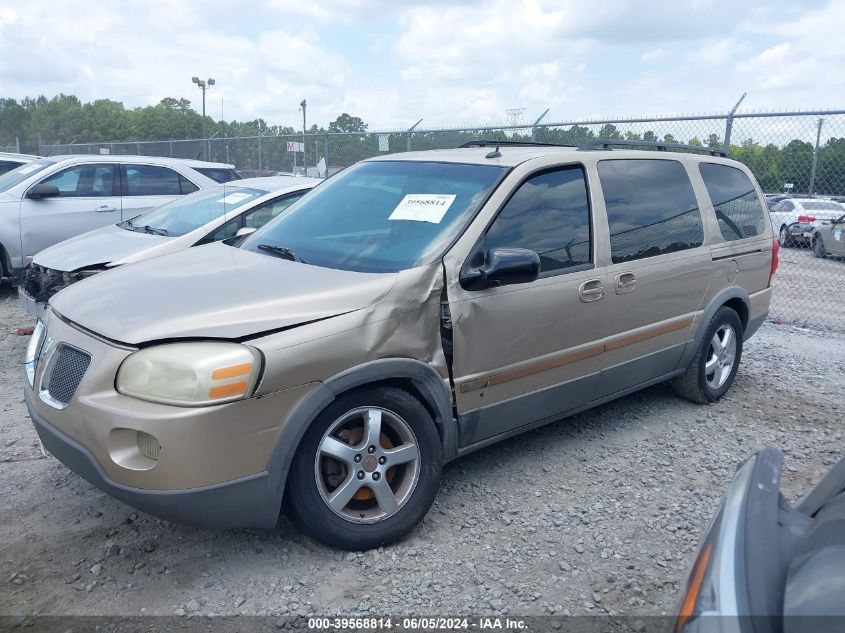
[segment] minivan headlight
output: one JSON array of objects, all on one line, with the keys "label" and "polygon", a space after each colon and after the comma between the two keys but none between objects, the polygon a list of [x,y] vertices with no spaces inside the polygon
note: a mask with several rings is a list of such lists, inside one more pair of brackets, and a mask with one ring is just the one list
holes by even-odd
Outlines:
[{"label": "minivan headlight", "polygon": [[118,393],[148,401],[179,406],[192,407],[215,405],[242,399],[252,395],[260,375],[262,356],[257,349],[242,344],[222,342],[191,342],[164,344],[140,350],[128,356],[118,370],[115,386]]},{"label": "minivan headlight", "polygon": [[34,386],[34,376],[37,363],[46,334],[46,329],[42,321],[39,319],[35,326],[26,350],[25,357],[25,371],[30,388]]}]

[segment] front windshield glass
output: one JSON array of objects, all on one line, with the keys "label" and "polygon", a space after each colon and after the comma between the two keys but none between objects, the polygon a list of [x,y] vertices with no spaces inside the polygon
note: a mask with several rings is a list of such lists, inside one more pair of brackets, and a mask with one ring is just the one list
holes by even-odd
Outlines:
[{"label": "front windshield glass", "polygon": [[192,193],[141,214],[122,224],[127,230],[144,231],[169,236],[180,236],[192,231],[223,215],[232,213],[256,198],[265,195],[267,191],[251,188],[231,186],[216,186]]},{"label": "front windshield glass", "polygon": [[439,255],[462,230],[508,169],[499,166],[409,161],[374,161],[360,163],[336,175],[245,240],[240,247],[268,255],[277,254],[318,266],[364,272],[395,272],[427,263]]},{"label": "front windshield glass", "polygon": [[26,163],[0,176],[0,192],[4,192],[21,183],[33,175],[56,163],[46,159],[40,159],[29,163]]}]

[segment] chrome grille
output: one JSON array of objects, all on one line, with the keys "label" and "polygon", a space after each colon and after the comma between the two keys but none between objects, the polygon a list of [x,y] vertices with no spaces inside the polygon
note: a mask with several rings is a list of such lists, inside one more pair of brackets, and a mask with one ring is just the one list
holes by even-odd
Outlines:
[{"label": "chrome grille", "polygon": [[54,364],[50,373],[47,391],[51,399],[65,406],[70,402],[90,363],[91,359],[90,355],[78,349],[61,344],[57,351],[58,357]]}]

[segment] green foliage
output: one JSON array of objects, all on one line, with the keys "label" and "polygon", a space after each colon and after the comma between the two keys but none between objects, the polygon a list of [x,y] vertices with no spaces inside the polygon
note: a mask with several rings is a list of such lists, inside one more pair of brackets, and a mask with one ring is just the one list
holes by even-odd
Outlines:
[{"label": "green foliage", "polygon": [[[359,117],[343,112],[325,129],[312,124],[307,134],[305,154],[286,151],[288,141],[303,142],[302,131],[289,126],[269,125],[262,119],[247,121],[215,121],[196,112],[189,99],[166,97],[155,105],[128,109],[118,101],[102,99],[83,104],[76,96],[60,94],[50,99],[44,97],[17,99],[0,98],[0,145],[14,145],[16,136],[20,138],[22,152],[38,153],[40,144],[69,144],[75,142],[117,142],[112,151],[123,153],[147,153],[224,161],[246,168],[259,168],[270,169],[288,171],[304,163],[312,167],[323,156],[331,167],[341,167],[380,153],[379,135],[368,132],[368,125]],[[808,192],[814,145],[797,139],[783,144],[761,144],[750,137],[730,146],[730,156],[744,163],[756,174],[763,191],[780,192],[787,181],[794,184],[794,193]],[[450,148],[478,139],[522,141],[531,141],[530,129],[522,131],[480,130],[417,132],[410,137],[405,133],[388,134],[389,152]],[[544,143],[578,146],[594,138],[659,141],[656,131],[646,130],[642,134],[613,124],[600,126],[540,127],[535,132],[535,140]],[[845,195],[845,138],[831,137],[819,147],[814,191],[820,194]],[[718,134],[710,133],[704,141],[697,136],[688,139],[690,145],[721,150],[724,144]],[[661,138],[666,143],[684,142],[669,132]],[[197,141],[202,135],[203,126],[212,140],[208,142]],[[134,145],[139,141],[160,141],[151,145]]]}]

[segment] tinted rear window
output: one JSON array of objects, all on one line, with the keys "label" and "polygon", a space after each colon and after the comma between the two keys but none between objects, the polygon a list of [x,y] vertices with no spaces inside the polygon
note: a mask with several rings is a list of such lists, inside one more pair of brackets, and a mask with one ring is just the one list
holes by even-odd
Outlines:
[{"label": "tinted rear window", "polygon": [[673,160],[629,159],[599,161],[598,167],[607,213],[610,230],[612,262],[617,263],[670,253],[700,246],[703,242],[703,228],[697,202],[685,168],[681,163]]},{"label": "tinted rear window", "polygon": [[715,211],[722,236],[727,240],[736,240],[761,234],[764,230],[764,211],[756,192],[749,178],[740,170],[730,166],[708,163],[700,163],[699,169]]},{"label": "tinted rear window", "polygon": [[218,183],[223,183],[241,179],[240,175],[233,169],[219,168],[193,168],[198,172]]}]

